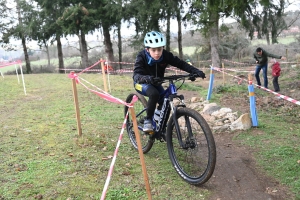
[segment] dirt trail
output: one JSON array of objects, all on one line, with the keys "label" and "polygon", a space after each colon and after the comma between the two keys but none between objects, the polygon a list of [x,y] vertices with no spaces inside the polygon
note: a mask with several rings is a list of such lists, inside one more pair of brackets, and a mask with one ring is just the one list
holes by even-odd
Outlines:
[{"label": "dirt trail", "polygon": [[[286,188],[281,185],[272,178],[265,175],[257,166],[251,150],[245,146],[239,144],[237,140],[233,140],[234,135],[239,133],[223,133],[221,134],[214,134],[217,151],[217,161],[214,173],[211,179],[201,187],[208,189],[212,194],[209,198],[209,200],[278,200],[293,199]],[[198,96],[198,92],[182,91],[182,92],[187,100],[194,96]],[[229,108],[230,103],[227,101]]]},{"label": "dirt trail", "polygon": [[286,189],[277,182],[271,178],[266,176],[258,169],[250,151],[245,147],[238,145],[236,141],[232,141],[233,134],[227,133],[224,135],[215,135],[214,134],[217,148],[217,164],[213,176],[204,187],[208,189],[212,192],[212,196],[208,199],[213,200],[275,200],[292,199],[287,193]]}]

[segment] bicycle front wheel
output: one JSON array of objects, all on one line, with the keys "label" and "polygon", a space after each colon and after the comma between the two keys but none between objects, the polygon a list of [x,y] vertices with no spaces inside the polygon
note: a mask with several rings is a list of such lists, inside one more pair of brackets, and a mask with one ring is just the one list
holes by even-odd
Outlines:
[{"label": "bicycle front wheel", "polygon": [[[146,111],[145,109],[147,105],[147,100],[141,95],[137,93],[130,93],[126,99],[126,102],[129,103],[131,102],[135,94],[138,98],[138,101],[134,103],[134,108],[136,116],[137,124],[139,127],[143,127],[144,121],[145,116],[146,118]],[[143,153],[147,153],[152,147],[155,139],[151,139],[150,136],[141,130],[139,130],[137,134],[140,134],[140,137],[142,149]],[[129,113],[127,118],[126,127],[127,132],[131,143],[136,150],[138,150],[138,147],[134,130],[133,123],[130,113]],[[128,110],[129,110],[127,106],[125,106],[124,113],[125,117]]]},{"label": "bicycle front wheel", "polygon": [[[190,184],[196,185],[200,185],[208,181],[213,174],[216,162],[216,149],[214,139],[211,130],[209,126],[205,120],[199,113],[194,110],[187,108],[180,108],[176,110],[176,118],[180,132],[180,135],[176,130],[173,116],[169,119],[167,130],[167,146],[170,159],[174,167],[177,172],[184,180]],[[182,144],[179,142],[182,141]]]}]

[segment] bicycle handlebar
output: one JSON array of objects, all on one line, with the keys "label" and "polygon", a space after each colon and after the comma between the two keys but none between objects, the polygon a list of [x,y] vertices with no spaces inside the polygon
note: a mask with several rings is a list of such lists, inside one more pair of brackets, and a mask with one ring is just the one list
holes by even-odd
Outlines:
[{"label": "bicycle handlebar", "polygon": [[166,81],[167,80],[181,80],[188,77],[188,80],[195,81],[195,80],[198,76],[195,74],[188,74],[184,75],[174,75],[163,77],[164,78],[159,77],[155,77],[154,80],[157,83],[162,83]]}]

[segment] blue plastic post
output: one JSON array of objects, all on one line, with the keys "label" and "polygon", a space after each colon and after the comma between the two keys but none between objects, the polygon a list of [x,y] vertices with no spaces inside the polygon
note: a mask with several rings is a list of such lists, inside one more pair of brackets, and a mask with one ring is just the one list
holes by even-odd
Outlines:
[{"label": "blue plastic post", "polygon": [[250,110],[252,121],[252,125],[253,127],[257,127],[258,126],[258,122],[256,110],[256,102],[254,90],[254,87],[252,83],[252,76],[250,73],[248,77],[249,82],[248,89],[249,93],[250,105]]},{"label": "blue plastic post", "polygon": [[214,77],[213,71],[213,67],[211,65],[210,75],[210,79],[208,91],[207,100],[210,100],[213,87]]}]

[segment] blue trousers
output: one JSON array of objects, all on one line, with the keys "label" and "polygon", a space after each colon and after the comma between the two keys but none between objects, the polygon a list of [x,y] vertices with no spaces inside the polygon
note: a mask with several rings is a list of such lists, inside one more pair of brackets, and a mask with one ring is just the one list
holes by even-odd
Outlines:
[{"label": "blue trousers", "polygon": [[256,66],[255,75],[257,81],[257,85],[261,86],[261,82],[260,79],[259,74],[262,68],[263,71],[264,85],[265,88],[268,88],[268,84],[267,71],[268,65],[266,64],[262,66]]},{"label": "blue trousers", "polygon": [[157,102],[160,106],[163,104],[163,98],[161,98],[163,95],[165,91],[162,85],[154,86],[156,85],[146,84],[142,84],[134,83],[134,87],[137,92],[145,96],[149,97],[147,104],[147,111],[146,109],[148,119],[152,119],[152,117],[154,114]]}]

